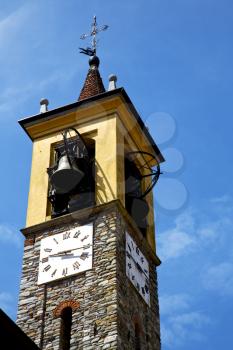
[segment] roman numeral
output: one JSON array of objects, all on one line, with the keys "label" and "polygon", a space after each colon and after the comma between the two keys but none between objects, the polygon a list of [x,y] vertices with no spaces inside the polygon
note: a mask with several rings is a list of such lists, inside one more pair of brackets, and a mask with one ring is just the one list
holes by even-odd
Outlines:
[{"label": "roman numeral", "polygon": [[145,289],[142,287],[141,286],[142,294],[145,295]]},{"label": "roman numeral", "polygon": [[63,234],[63,240],[70,238],[70,232],[66,232],[64,233]]},{"label": "roman numeral", "polygon": [[74,264],[73,262],[73,268],[74,270],[79,269],[80,265],[78,261],[77,260]]},{"label": "roman numeral", "polygon": [[44,258],[42,258],[42,263],[48,262],[48,257]]},{"label": "roman numeral", "polygon": [[79,230],[77,231],[76,231],[73,237],[74,238],[78,238],[81,233]]},{"label": "roman numeral", "polygon": [[81,239],[82,242],[88,238],[89,236],[90,235],[85,235],[87,236],[83,236],[85,237]]},{"label": "roman numeral", "polygon": [[54,277],[56,273],[57,269],[55,269],[51,275],[51,277]]},{"label": "roman numeral", "polygon": [[140,251],[138,247],[136,247],[136,252],[139,256],[140,255]]},{"label": "roman numeral", "polygon": [[145,290],[148,295],[149,289],[147,285],[146,284],[145,286]]},{"label": "roman numeral", "polygon": [[45,248],[44,251],[47,252],[51,252],[53,250],[50,248]]},{"label": "roman numeral", "polygon": [[91,245],[89,244],[86,245],[85,246],[84,244],[83,249],[87,249],[90,248]]},{"label": "roman numeral", "polygon": [[85,260],[87,258],[88,258],[89,253],[87,252],[83,252],[80,257],[80,259]]},{"label": "roman numeral", "polygon": [[130,269],[132,268],[132,264],[130,263],[128,263],[129,270]]},{"label": "roman numeral", "polygon": [[56,238],[53,238],[53,239],[56,243],[57,245],[58,243],[58,242]]},{"label": "roman numeral", "polygon": [[64,268],[62,274],[64,276],[66,276],[68,272],[68,268]]},{"label": "roman numeral", "polygon": [[51,267],[51,265],[47,265],[43,270],[45,272],[46,271],[47,272]]},{"label": "roman numeral", "polygon": [[131,259],[130,253],[127,251],[126,250],[127,257]]},{"label": "roman numeral", "polygon": [[127,242],[128,247],[131,253],[131,248],[129,244]]}]

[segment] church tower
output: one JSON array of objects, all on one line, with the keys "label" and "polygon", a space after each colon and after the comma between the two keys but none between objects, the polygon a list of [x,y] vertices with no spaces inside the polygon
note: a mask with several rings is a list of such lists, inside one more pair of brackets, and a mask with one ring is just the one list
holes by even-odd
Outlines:
[{"label": "church tower", "polygon": [[86,49],[84,53],[91,54],[87,76],[77,102],[47,111],[47,100],[42,100],[41,113],[18,121],[33,143],[33,151],[26,226],[22,231],[25,238],[23,263],[17,319],[17,323],[26,334],[43,350],[47,349],[62,350],[93,349],[160,350],[160,328],[156,268],[161,263],[156,254],[153,199],[151,190],[159,177],[159,165],[164,159],[124,89],[116,88],[115,77],[111,75],[108,92],[104,87],[99,71],[99,61],[95,50]]}]

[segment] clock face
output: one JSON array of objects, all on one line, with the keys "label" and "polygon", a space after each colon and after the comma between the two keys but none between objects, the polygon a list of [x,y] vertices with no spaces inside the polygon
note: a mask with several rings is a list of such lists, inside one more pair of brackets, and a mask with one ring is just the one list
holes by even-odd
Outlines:
[{"label": "clock face", "polygon": [[49,236],[41,240],[40,256],[39,265],[38,284],[42,284],[76,274],[88,270],[92,268],[93,235],[93,224],[87,225],[75,228],[69,229],[61,233]]},{"label": "clock face", "polygon": [[135,242],[130,235],[126,231],[126,272],[127,276],[130,280],[139,293],[148,305],[150,305],[149,280],[149,265],[147,260],[140,250],[137,246]]}]

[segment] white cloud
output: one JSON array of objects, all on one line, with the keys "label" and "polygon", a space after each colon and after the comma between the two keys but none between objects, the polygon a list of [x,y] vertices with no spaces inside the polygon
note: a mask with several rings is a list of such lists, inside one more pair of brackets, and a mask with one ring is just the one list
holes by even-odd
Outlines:
[{"label": "white cloud", "polygon": [[203,327],[211,324],[210,318],[202,312],[196,310],[192,310],[192,302],[191,297],[186,294],[176,294],[172,295],[168,295],[160,297],[161,325],[161,333],[163,342],[165,347],[173,349],[177,347],[178,348],[185,344],[188,346],[188,343],[192,341],[198,342],[206,340],[203,334]]},{"label": "white cloud", "polygon": [[185,310],[189,308],[190,297],[186,294],[175,294],[173,295],[164,295],[159,298],[160,304],[160,310],[161,314],[166,315],[173,315],[176,311]]},{"label": "white cloud", "polygon": [[217,217],[223,217],[229,221],[229,216],[232,224],[233,210],[233,199],[229,194],[213,198],[210,201],[212,210],[214,211]]},{"label": "white cloud", "polygon": [[194,228],[194,218],[190,210],[185,212],[178,216],[175,221],[175,227],[159,234],[157,239],[158,249],[158,253],[162,260],[163,261],[173,258],[177,258],[188,252],[193,249],[196,242],[194,236],[192,235]]},{"label": "white cloud", "polygon": [[11,244],[15,245],[19,247],[21,245],[21,241],[22,241],[20,236],[20,232],[17,232],[12,228],[6,225],[0,224],[0,242],[4,244]]},{"label": "white cloud", "polygon": [[211,322],[210,321],[210,320],[207,316],[200,312],[187,312],[189,313],[184,313],[180,315],[175,316],[170,319],[175,325],[176,328],[179,329],[185,327],[183,326],[188,326],[190,325],[195,328],[200,328],[203,324]]},{"label": "white cloud", "polygon": [[209,267],[203,270],[202,275],[202,281],[205,288],[209,290],[216,291],[221,295],[223,296],[227,295],[229,296],[233,296],[233,263],[227,262],[222,262],[222,263],[215,265]]},{"label": "white cloud", "polygon": [[11,311],[11,304],[13,303],[13,299],[12,295],[6,292],[0,292],[0,308],[4,310],[7,313]]},{"label": "white cloud", "polygon": [[177,217],[174,223],[174,227],[159,234],[157,240],[158,249],[157,247],[158,254],[164,262],[165,261],[173,258],[178,258],[186,254],[195,253],[204,248],[208,248],[214,251],[219,248],[220,244],[225,244],[230,238],[233,245],[233,208],[232,199],[228,196],[223,196],[218,198],[212,199],[208,202],[208,207],[204,209],[194,210],[189,209],[185,211]]},{"label": "white cloud", "polygon": [[159,256],[161,257],[162,261],[165,261],[172,258],[176,258],[188,252],[194,244],[195,242],[191,236],[188,233],[180,231],[180,230],[176,228],[174,229],[163,232],[163,235],[160,236],[158,240],[158,248]]},{"label": "white cloud", "polygon": [[211,202],[214,203],[222,204],[231,203],[232,201],[231,197],[230,196],[225,194],[225,195],[219,197],[215,197],[211,199]]},{"label": "white cloud", "polygon": [[18,36],[20,32],[20,28],[27,23],[28,18],[30,17],[32,9],[33,9],[32,3],[27,3],[2,19],[1,18],[0,25],[0,46],[1,48],[7,44],[8,45],[9,45],[11,40],[12,42],[15,38],[15,36]]},{"label": "white cloud", "polygon": [[[233,294],[233,199],[228,195],[212,199],[205,203],[201,203],[199,208],[186,210],[174,220],[174,224],[170,229],[160,233],[157,240],[158,244],[157,251],[159,256],[164,260],[168,270],[174,263],[175,258],[178,262],[178,267],[182,263],[185,267],[190,266],[190,280],[188,276],[189,270],[184,269],[177,272],[177,279],[183,278],[185,272],[185,281],[190,281],[187,286],[182,283],[182,293],[170,294],[163,295],[160,299],[161,331],[164,349],[189,348],[190,344],[194,347],[199,348],[198,344],[204,345],[208,340],[205,335],[209,333],[210,329],[216,328],[217,318],[213,321],[213,316],[211,317],[202,310],[201,305],[212,302],[217,303],[216,299],[220,297],[228,298],[232,298]],[[172,267],[171,271],[176,271]],[[196,289],[191,287],[196,285]],[[194,306],[198,304],[198,309]]]},{"label": "white cloud", "polygon": [[[48,93],[51,93],[50,87],[57,87],[58,85],[64,88],[65,84],[73,78],[81,68],[74,66],[66,66],[63,61],[58,60],[55,64],[53,59],[49,60],[52,51],[48,50],[47,43],[45,38],[48,33],[47,28],[42,27],[39,19],[44,7],[39,2],[27,1],[24,5],[20,7],[0,20],[0,45],[1,51],[0,62],[4,62],[4,69],[2,72],[4,79],[2,79],[0,102],[0,110],[1,114],[0,119],[5,122],[6,117],[3,113],[11,112],[12,118],[24,108],[26,102],[31,99],[38,99],[38,109],[35,113],[39,113],[39,100],[44,97],[49,98]],[[40,42],[44,51],[37,52],[40,49],[35,49]],[[52,28],[52,35],[56,36],[56,30]],[[44,18],[50,18],[49,15]],[[18,69],[19,65],[22,68]]]},{"label": "white cloud", "polygon": [[[188,342],[194,341],[199,342],[204,342],[205,338],[203,331],[203,327],[212,323],[209,317],[202,313],[197,311],[189,312],[178,315],[169,319],[169,323],[170,329],[173,334],[173,344],[175,343],[178,345],[184,343],[188,344]],[[172,343],[168,344],[172,347]]]},{"label": "white cloud", "polygon": [[208,240],[216,238],[217,230],[217,226],[216,224],[212,225],[210,223],[208,227],[208,225],[205,227],[201,227],[197,232],[201,239]]},{"label": "white cloud", "polygon": [[195,217],[194,213],[190,210],[186,210],[175,219],[176,228],[179,229],[184,230],[188,230],[189,232],[194,230],[195,226]]},{"label": "white cloud", "polygon": [[[63,72],[57,71],[51,74],[44,79],[39,80],[38,76],[34,81],[30,81],[27,85],[22,86],[20,85],[12,87],[9,87],[2,91],[0,98],[0,111],[5,112],[16,109],[19,104],[23,103],[28,100],[34,95],[39,92],[41,94],[41,98],[45,97],[43,92],[50,86],[55,86],[61,83],[63,84],[69,81],[75,75],[75,70],[67,70]],[[34,113],[39,113],[40,104],[38,99],[38,110]],[[5,114],[2,114],[3,118],[5,118]],[[0,117],[1,120],[1,115]]]}]

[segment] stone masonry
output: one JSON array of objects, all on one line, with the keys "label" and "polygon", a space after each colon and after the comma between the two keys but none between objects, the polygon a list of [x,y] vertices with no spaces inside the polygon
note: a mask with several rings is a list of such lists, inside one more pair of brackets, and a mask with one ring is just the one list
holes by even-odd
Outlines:
[{"label": "stone masonry", "polygon": [[[17,323],[26,334],[42,349],[59,350],[60,327],[61,321],[60,315],[63,307],[68,306],[72,307],[72,325],[70,350],[118,349],[127,350],[135,349],[135,323],[140,327],[141,349],[160,350],[160,334],[156,268],[151,249],[140,233],[132,224],[125,211],[117,200],[98,207],[98,210],[85,210],[70,214],[23,230],[26,237],[25,244],[19,302],[18,308]],[[40,248],[40,241],[42,237],[61,232],[65,229],[83,225],[94,222],[93,263],[93,269],[61,280],[38,286],[37,284]],[[149,262],[150,266],[150,285],[151,304],[149,308],[126,276],[125,259],[125,229],[130,233]]]}]

